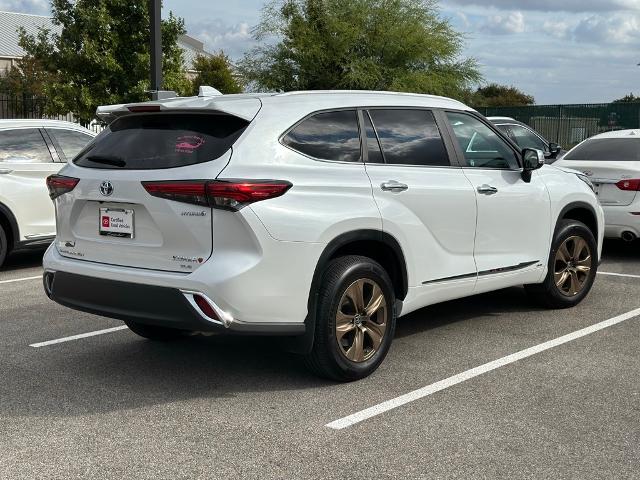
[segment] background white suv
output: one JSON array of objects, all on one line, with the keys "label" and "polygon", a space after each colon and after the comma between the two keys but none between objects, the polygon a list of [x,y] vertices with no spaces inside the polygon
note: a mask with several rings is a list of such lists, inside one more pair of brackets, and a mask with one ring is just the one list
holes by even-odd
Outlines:
[{"label": "background white suv", "polygon": [[321,375],[343,381],[361,378],[375,370],[386,355],[394,335],[396,318],[426,305],[521,284],[549,306],[561,308],[578,304],[592,288],[602,246],[603,213],[586,179],[544,164],[542,151],[520,150],[484,118],[459,102],[440,97],[372,92],[304,92],[284,94],[201,97],[100,108],[99,113],[111,126],[48,183],[57,206],[58,238],[45,255],[44,287],[51,299],[72,308],[124,320],[133,331],[147,338],[170,339],[190,331],[219,331],[286,336],[291,350],[303,354],[308,365]]},{"label": "background white suv", "polygon": [[48,120],[0,120],[0,267],[10,251],[25,248],[45,245],[51,242],[55,236],[55,216],[45,182],[47,176],[59,171],[65,162],[73,158],[96,134],[78,125],[68,122]]}]

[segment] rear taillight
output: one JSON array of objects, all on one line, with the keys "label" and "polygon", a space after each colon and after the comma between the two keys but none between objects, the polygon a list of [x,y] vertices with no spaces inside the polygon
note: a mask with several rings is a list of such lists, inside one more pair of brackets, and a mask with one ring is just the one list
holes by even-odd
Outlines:
[{"label": "rear taillight", "polygon": [[62,195],[71,191],[75,188],[79,181],[80,180],[76,178],[57,175],[50,175],[46,180],[47,187],[49,191],[49,195],[52,200]]},{"label": "rear taillight", "polygon": [[248,204],[263,200],[279,197],[292,187],[291,182],[276,180],[237,180],[196,181],[164,181],[142,182],[143,187],[152,195],[158,197],[176,201],[211,207],[236,211]]},{"label": "rear taillight", "polygon": [[640,179],[626,179],[620,181],[616,183],[616,185],[620,190],[631,191],[640,191]]}]

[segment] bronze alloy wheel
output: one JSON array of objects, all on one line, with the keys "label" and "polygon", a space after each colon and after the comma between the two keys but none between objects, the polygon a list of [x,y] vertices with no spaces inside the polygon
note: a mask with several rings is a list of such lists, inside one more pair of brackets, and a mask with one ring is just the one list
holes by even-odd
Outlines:
[{"label": "bronze alloy wheel", "polygon": [[592,267],[592,255],[588,244],[582,237],[572,236],[565,240],[557,251],[555,259],[554,277],[555,283],[559,291],[564,295],[570,297],[578,295],[583,289],[587,283]]},{"label": "bronze alloy wheel", "polygon": [[359,279],[351,284],[342,295],[336,315],[336,337],[340,350],[347,359],[359,363],[366,361],[373,357],[380,347],[387,329],[389,310],[383,293],[380,287],[375,281],[368,279]]}]

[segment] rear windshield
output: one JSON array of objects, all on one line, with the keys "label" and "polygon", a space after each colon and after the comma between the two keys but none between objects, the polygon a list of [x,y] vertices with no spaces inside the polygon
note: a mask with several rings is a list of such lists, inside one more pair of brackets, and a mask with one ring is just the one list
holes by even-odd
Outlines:
[{"label": "rear windshield", "polygon": [[579,145],[565,156],[564,155],[563,160],[624,161],[640,161],[640,139],[630,138],[608,138],[604,139],[597,139],[589,140]]},{"label": "rear windshield", "polygon": [[219,158],[230,148],[243,132],[249,122],[233,116],[218,114],[148,114],[127,116],[116,120],[74,159],[74,163],[83,167],[105,169],[158,169],[180,167],[206,162]]}]

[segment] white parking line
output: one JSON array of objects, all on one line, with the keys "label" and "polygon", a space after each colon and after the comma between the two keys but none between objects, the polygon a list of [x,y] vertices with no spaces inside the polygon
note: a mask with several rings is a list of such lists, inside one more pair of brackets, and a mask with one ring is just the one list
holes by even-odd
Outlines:
[{"label": "white parking line", "polygon": [[343,429],[386,412],[471,379],[520,360],[591,334],[633,318],[640,316],[640,308],[626,313],[574,332],[509,355],[466,371],[392,399],[329,423],[324,426],[337,430]]},{"label": "white parking line", "polygon": [[121,326],[112,328],[75,335],[47,341],[31,344],[28,346],[37,348],[55,344],[67,342],[84,338],[105,334],[111,333],[129,328],[125,325],[126,326]]},{"label": "white parking line", "polygon": [[640,275],[625,274],[609,272],[603,272],[599,271],[598,274],[611,276],[615,276],[631,278],[635,278],[640,279]]},{"label": "white parking line", "polygon": [[40,276],[36,276],[21,278],[16,279],[4,280],[0,281],[0,284],[5,284],[19,282],[31,280],[42,279],[42,275],[38,275]]}]

